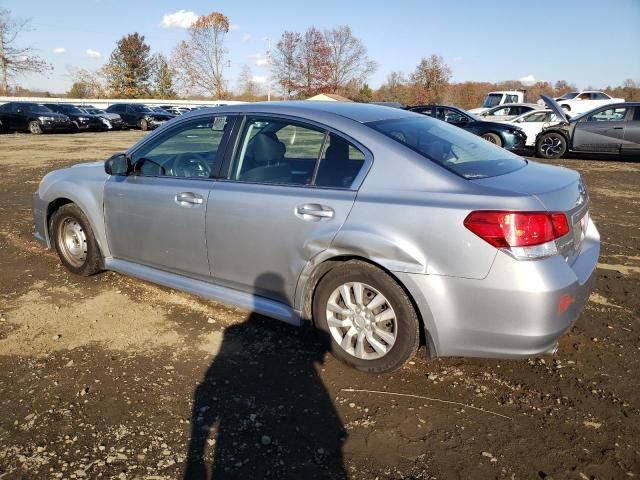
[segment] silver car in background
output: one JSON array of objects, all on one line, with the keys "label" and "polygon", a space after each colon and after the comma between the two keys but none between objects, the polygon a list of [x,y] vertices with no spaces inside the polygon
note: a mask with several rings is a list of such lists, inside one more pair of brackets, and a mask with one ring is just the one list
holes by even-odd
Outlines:
[{"label": "silver car in background", "polygon": [[110,160],[54,171],[45,176],[33,198],[36,236],[44,246],[56,248],[63,264],[75,274],[91,275],[105,268],[248,309],[297,325],[307,319],[331,338],[333,354],[355,368],[376,373],[394,370],[413,357],[423,337],[430,356],[526,357],[555,350],[558,338],[575,323],[589,296],[600,247],[598,231],[589,216],[589,197],[578,172],[525,160],[445,122],[414,113],[382,106],[327,102],[251,103],[196,111],[177,118]]}]

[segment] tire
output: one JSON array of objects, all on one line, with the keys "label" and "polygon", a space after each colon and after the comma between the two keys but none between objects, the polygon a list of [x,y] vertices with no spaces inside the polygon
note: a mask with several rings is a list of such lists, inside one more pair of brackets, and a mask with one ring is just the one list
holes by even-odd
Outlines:
[{"label": "tire", "polygon": [[50,232],[52,241],[63,265],[72,273],[83,276],[90,276],[102,270],[103,266],[102,256],[88,220],[85,215],[79,207],[72,203],[64,205],[53,213],[50,220]]},{"label": "tire", "polygon": [[536,152],[537,156],[547,159],[554,159],[562,157],[567,152],[567,142],[564,136],[556,132],[549,132],[538,137],[536,144]]},{"label": "tire", "polygon": [[486,133],[481,136],[481,138],[482,138],[493,144],[497,145],[498,147],[502,147],[502,140],[499,135],[498,135],[494,133]]},{"label": "tire", "polygon": [[[411,301],[405,292],[396,281],[379,269],[365,262],[359,261],[350,261],[340,264],[324,275],[316,287],[313,297],[313,317],[316,327],[328,335],[333,355],[347,364],[361,371],[372,373],[381,373],[390,372],[399,368],[414,356],[419,346],[420,336],[420,322]],[[351,308],[344,299],[345,292],[349,297]],[[356,293],[356,289],[360,290],[360,299]],[[375,303],[370,312],[367,307]],[[379,322],[375,321],[375,317],[380,317]],[[345,314],[337,313],[339,309]]]},{"label": "tire", "polygon": [[72,122],[72,126],[71,131],[74,133],[78,133],[80,132],[80,128],[78,123],[76,122]]},{"label": "tire", "polygon": [[141,119],[139,122],[139,126],[142,131],[147,131],[149,128],[148,123],[145,119]]},{"label": "tire", "polygon": [[40,124],[37,120],[36,120],[28,122],[28,126],[29,132],[32,134],[42,134],[42,128]]}]

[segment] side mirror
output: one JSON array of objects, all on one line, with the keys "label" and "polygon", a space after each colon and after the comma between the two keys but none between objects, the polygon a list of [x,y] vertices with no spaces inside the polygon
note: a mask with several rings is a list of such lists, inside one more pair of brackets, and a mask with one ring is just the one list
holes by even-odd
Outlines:
[{"label": "side mirror", "polygon": [[105,166],[104,164],[105,171],[108,175],[121,176],[127,176],[132,171],[131,162],[128,156],[123,153],[114,155],[105,161]]}]

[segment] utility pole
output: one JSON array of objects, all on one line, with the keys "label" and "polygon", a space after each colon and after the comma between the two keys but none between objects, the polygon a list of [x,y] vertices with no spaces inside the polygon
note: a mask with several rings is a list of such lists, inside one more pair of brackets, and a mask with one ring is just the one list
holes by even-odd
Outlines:
[{"label": "utility pole", "polygon": [[271,86],[272,64],[271,41],[271,37],[267,37],[267,50],[266,54],[267,66],[267,91],[268,89],[267,97],[267,101],[270,102],[271,100]]}]

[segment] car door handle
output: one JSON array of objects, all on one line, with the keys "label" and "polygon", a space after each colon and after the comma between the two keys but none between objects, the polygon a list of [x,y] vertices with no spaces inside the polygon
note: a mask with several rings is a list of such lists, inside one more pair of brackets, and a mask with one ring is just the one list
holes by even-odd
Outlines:
[{"label": "car door handle", "polygon": [[199,195],[192,192],[182,192],[175,195],[175,201],[178,205],[183,206],[195,206],[203,204],[203,197]]},{"label": "car door handle", "polygon": [[310,216],[312,219],[333,218],[335,214],[333,209],[329,207],[318,204],[304,204],[296,207],[295,211],[296,215],[303,219],[309,219]]}]

